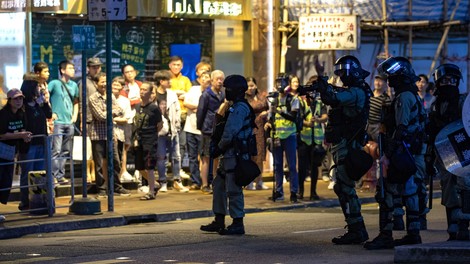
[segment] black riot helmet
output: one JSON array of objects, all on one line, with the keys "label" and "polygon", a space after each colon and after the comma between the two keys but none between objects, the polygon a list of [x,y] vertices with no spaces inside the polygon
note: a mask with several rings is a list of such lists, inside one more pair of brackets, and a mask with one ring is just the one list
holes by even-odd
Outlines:
[{"label": "black riot helmet", "polygon": [[447,85],[459,87],[459,83],[462,78],[462,74],[460,68],[454,64],[445,63],[447,64],[443,64],[436,68],[433,74],[436,86],[440,87],[441,86]]},{"label": "black riot helmet", "polygon": [[362,68],[360,63],[358,59],[351,55],[347,55],[338,59],[335,63],[335,69],[334,74],[339,76],[344,85],[350,86],[359,82],[359,80],[364,80],[370,73]]},{"label": "black riot helmet", "polygon": [[398,85],[409,84],[413,84],[420,79],[415,73],[409,60],[403,57],[391,57],[386,60],[380,64],[377,68],[379,75],[385,75],[388,77],[389,85],[392,87],[397,88],[397,83]]},{"label": "black riot helmet", "polygon": [[243,99],[248,88],[248,85],[246,80],[244,76],[238,75],[230,75],[225,78],[223,85],[225,87],[226,99],[230,101],[234,101],[238,100]]}]

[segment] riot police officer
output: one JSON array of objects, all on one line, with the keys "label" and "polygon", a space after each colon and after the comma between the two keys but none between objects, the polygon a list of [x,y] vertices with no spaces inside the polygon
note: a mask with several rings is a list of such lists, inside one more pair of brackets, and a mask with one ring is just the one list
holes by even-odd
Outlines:
[{"label": "riot police officer", "polygon": [[[239,147],[242,142],[246,142],[249,137],[253,135],[254,115],[251,108],[244,97],[248,86],[244,77],[239,75],[230,75],[224,81],[224,86],[226,90],[226,101],[222,104],[217,113],[216,121],[223,118],[226,121],[220,139],[214,139],[218,136],[217,128],[213,135],[214,147],[211,154],[215,158],[222,155],[217,171],[217,174],[213,181],[213,211],[216,219],[210,224],[201,226],[201,231],[212,232],[217,232],[222,235],[241,235],[245,233],[243,219],[245,215],[244,208],[244,198],[241,186],[235,184],[235,168],[237,164],[237,156],[242,155],[242,158],[249,159],[251,154],[243,152],[239,153],[241,149],[248,149],[247,146],[243,147]],[[232,224],[225,228],[225,217],[228,203],[229,213],[233,220]]]},{"label": "riot police officer", "polygon": [[345,166],[345,162],[348,152],[354,149],[361,149],[364,143],[364,139],[369,109],[369,100],[371,93],[370,88],[364,80],[370,73],[364,70],[356,57],[348,55],[338,59],[335,64],[335,74],[339,76],[344,86],[340,88],[329,85],[323,80],[320,80],[318,87],[323,103],[332,107],[328,113],[329,122],[325,132],[326,141],[332,144],[330,151],[333,156],[333,160],[336,167],[336,183],[334,186],[334,190],[338,197],[348,228],[347,233],[341,236],[333,238],[332,242],[336,244],[358,244],[368,240],[368,234],[361,213],[361,206],[355,190],[355,170]]},{"label": "riot police officer", "polygon": [[[453,64],[443,64],[436,68],[433,74],[436,86],[436,93],[435,91],[436,101],[432,104],[429,119],[429,127],[430,143],[434,145],[436,136],[442,128],[456,120],[461,119],[463,103],[465,96],[459,94],[459,83],[462,77],[459,67]],[[463,197],[465,192],[470,193],[470,183],[468,179],[456,176],[446,170],[440,159],[437,163],[441,177],[442,195],[442,199],[441,203],[446,207],[446,211],[448,227],[449,240],[469,240],[469,233],[468,229],[469,225],[468,219],[459,219],[462,212]],[[432,156],[427,162],[426,167],[431,169],[434,164],[435,156]]]},{"label": "riot police officer", "polygon": [[[385,124],[388,135],[393,135],[387,142],[384,161],[386,165],[390,159],[387,171],[387,177],[383,180],[384,197],[380,197],[377,192],[376,199],[379,204],[379,235],[371,241],[365,243],[364,247],[371,250],[389,248],[400,245],[421,243],[420,230],[417,178],[422,180],[423,175],[417,172],[417,167],[424,167],[424,154],[426,147],[424,143],[425,135],[424,131],[425,109],[417,93],[418,89],[415,83],[418,79],[408,59],[401,57],[392,57],[382,62],[378,67],[378,73],[387,76],[389,86],[394,88],[396,97],[392,103],[391,116],[385,120],[392,120]],[[403,238],[394,240],[392,235],[393,225],[393,211],[394,199],[403,200],[406,208],[407,233]]]}]

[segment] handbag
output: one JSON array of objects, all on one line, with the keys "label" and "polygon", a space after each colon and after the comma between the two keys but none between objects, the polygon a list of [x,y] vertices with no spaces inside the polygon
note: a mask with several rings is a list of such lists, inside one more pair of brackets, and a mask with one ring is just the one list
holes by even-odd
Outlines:
[{"label": "handbag", "polygon": [[353,180],[358,181],[361,177],[367,173],[372,166],[373,160],[371,156],[366,152],[362,149],[350,148],[344,160],[344,163],[348,177]]},{"label": "handbag", "polygon": [[261,172],[259,168],[255,162],[253,160],[249,159],[245,159],[240,155],[238,156],[237,157],[237,163],[235,167],[235,183],[239,186],[243,187],[248,185],[249,184],[257,177],[261,174]]},{"label": "handbag", "polygon": [[[74,136],[73,139],[73,149],[72,156],[74,161],[82,161],[83,157],[83,147],[82,143],[83,141],[82,136]],[[86,136],[86,151],[87,157],[86,155],[87,160],[92,160],[92,150],[90,137]]]},{"label": "handbag", "polygon": [[5,143],[1,142],[0,143],[0,158],[5,160],[12,161],[14,160],[16,152],[16,147],[13,145],[9,145]]}]

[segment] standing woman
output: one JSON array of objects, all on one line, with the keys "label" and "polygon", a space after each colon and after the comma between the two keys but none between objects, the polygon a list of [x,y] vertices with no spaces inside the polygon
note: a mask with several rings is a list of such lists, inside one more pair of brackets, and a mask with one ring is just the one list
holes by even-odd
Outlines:
[{"label": "standing woman", "polygon": [[[269,107],[266,99],[259,96],[259,95],[255,78],[251,77],[247,77],[246,80],[248,84],[248,89],[246,92],[246,99],[253,109],[255,114],[255,123],[257,128],[254,128],[254,132],[256,136],[257,156],[252,156],[253,162],[254,160],[262,173],[263,171],[263,162],[265,161],[266,153],[266,139],[265,134],[264,125],[267,121],[267,116]],[[266,190],[270,188],[264,185],[262,179],[262,175],[259,175],[253,182],[256,183],[256,187],[251,183],[245,188],[248,190]]]},{"label": "standing woman", "polygon": [[[27,120],[25,129],[35,135],[43,135],[47,136],[47,126],[46,119],[52,117],[52,111],[49,99],[49,94],[47,88],[40,88],[37,74],[26,74],[21,87],[21,91],[24,96],[23,105],[24,105],[26,121]],[[29,191],[27,187],[28,183],[28,175],[29,171],[45,170],[45,161],[40,159],[44,159],[44,136],[39,136],[34,138],[28,143],[20,144],[19,157],[20,160],[30,160],[39,159],[39,161],[21,163],[21,168],[20,185],[24,188],[21,188],[21,201],[18,207],[20,211],[29,209]]]},{"label": "standing woman", "polygon": [[[16,88],[12,88],[7,94],[7,104],[0,111],[0,130],[0,141],[5,144],[16,147],[21,141],[27,142],[31,142],[31,132],[26,131],[26,120],[23,105],[23,99],[24,97],[21,91]],[[0,165],[0,189],[1,189],[10,188],[12,185],[14,166],[12,163],[7,165]],[[10,189],[6,190],[0,192],[0,203],[7,204],[10,192]],[[0,164],[11,162],[14,160],[0,159]],[[2,215],[0,215],[0,222],[3,222],[6,218]]]}]

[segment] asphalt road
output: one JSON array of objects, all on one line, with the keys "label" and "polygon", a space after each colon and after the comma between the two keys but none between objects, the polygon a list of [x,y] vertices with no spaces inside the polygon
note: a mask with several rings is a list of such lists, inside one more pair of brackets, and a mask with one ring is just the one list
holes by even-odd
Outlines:
[{"label": "asphalt road", "polygon": [[[228,237],[199,231],[199,225],[208,223],[213,219],[207,218],[161,223],[138,224],[119,227],[31,235],[15,239],[1,240],[0,245],[0,264],[7,263],[123,263],[127,262],[144,263],[275,263],[393,263],[394,250],[370,251],[363,249],[361,245],[338,246],[331,243],[331,238],[343,234],[344,220],[339,208],[309,208],[280,212],[270,212],[249,214],[245,219],[246,235]],[[447,239],[444,209],[436,198],[434,202],[435,207],[428,216],[429,220],[429,230],[422,232],[423,243],[443,241]],[[376,204],[363,205],[363,211],[370,238],[374,238],[378,232],[378,212]],[[405,232],[395,232],[395,238],[403,236]]]}]

